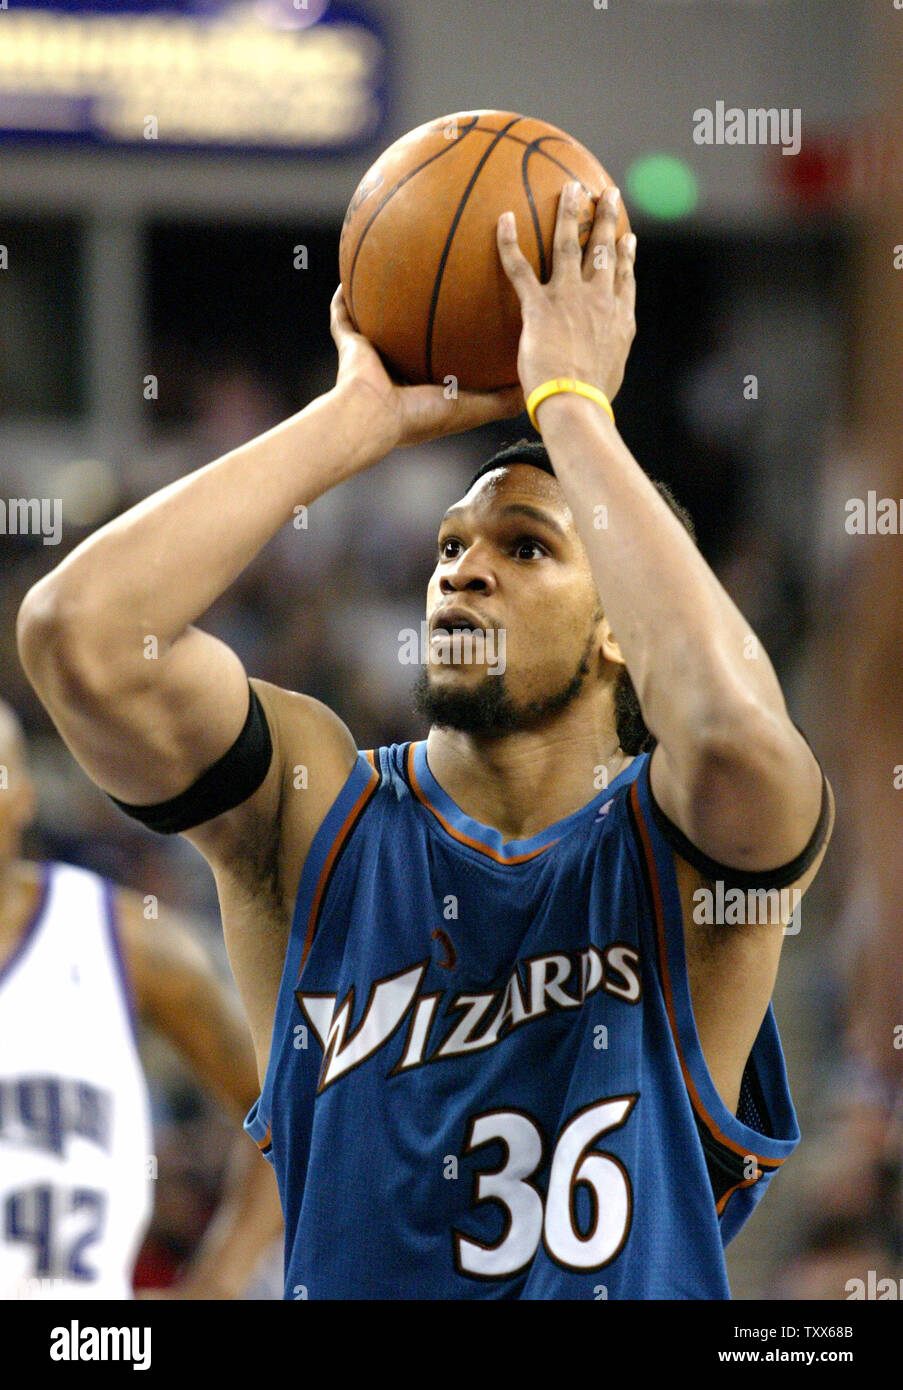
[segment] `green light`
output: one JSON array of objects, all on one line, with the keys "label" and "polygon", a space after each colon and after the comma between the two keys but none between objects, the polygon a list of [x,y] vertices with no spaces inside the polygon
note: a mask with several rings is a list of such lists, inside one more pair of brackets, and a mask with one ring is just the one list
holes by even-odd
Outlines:
[{"label": "green light", "polygon": [[672,219],[687,215],[694,210],[698,202],[698,184],[692,169],[682,160],[667,154],[650,154],[636,160],[629,166],[626,176],[626,191],[629,205],[659,219]]}]

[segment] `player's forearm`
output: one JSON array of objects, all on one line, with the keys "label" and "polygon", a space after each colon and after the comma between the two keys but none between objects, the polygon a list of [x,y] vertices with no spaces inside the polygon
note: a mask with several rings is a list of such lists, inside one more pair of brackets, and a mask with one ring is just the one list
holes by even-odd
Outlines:
[{"label": "player's forearm", "polygon": [[740,613],[680,523],[646,477],[610,421],[595,403],[568,394],[545,401],[538,415],[544,439],[588,555],[606,616],[626,661],[648,727],[675,757],[709,733],[717,740],[758,720],[787,717],[783,696],[771,663]]},{"label": "player's forearm", "polygon": [[37,618],[74,637],[103,645],[107,661],[115,660],[117,651],[142,655],[135,633],[153,632],[164,646],[211,607],[301,504],[306,505],[375,460],[358,392],[336,387],[287,421],[146,499],[95,533],[32,591],[25,605]]}]

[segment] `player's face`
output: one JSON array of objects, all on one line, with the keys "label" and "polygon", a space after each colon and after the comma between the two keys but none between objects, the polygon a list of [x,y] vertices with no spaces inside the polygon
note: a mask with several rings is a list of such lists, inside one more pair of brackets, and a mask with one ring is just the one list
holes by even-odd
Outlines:
[{"label": "player's face", "polygon": [[[417,694],[418,706],[437,721],[466,729],[470,712],[477,721],[471,730],[488,729],[496,717],[500,730],[529,727],[572,701],[599,667],[599,599],[584,549],[557,480],[530,465],[512,465],[487,474],[446,515],[439,529],[437,563],[428,588],[427,613],[431,646]],[[453,631],[468,626],[475,630],[468,638]]]}]

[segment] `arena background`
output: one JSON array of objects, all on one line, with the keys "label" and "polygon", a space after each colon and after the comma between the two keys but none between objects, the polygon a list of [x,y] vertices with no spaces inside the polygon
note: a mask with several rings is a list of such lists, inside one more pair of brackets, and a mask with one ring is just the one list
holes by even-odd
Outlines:
[{"label": "arena background", "polygon": [[[382,147],[411,127],[448,112],[491,106],[545,117],[590,146],[622,187],[638,239],[638,334],[617,406],[620,431],[646,471],[669,482],[696,519],[703,551],[760,636],[779,671],[791,711],[823,760],[839,800],[835,844],[785,951],[775,1002],[805,1142],[728,1256],[735,1297],[844,1299],[848,1279],[902,1275],[900,902],[901,898],[899,655],[902,635],[899,536],[848,534],[847,501],[903,492],[899,382],[903,221],[898,131],[890,123],[902,77],[903,17],[888,3],[799,0],[357,0],[353,2],[93,5],[137,25],[157,19],[268,26],[285,46],[285,69],[257,69],[252,45],[239,72],[212,73],[191,92],[181,63],[140,74],[134,51],[124,92],[110,66],[95,69],[98,122],[90,139],[72,137],[84,111],[59,100],[61,59],[49,43],[10,26],[36,7],[10,0],[0,11],[0,295],[0,497],[62,498],[63,542],[51,548],[38,536],[0,535],[0,692],[24,718],[42,799],[30,853],[72,860],[189,911],[225,968],[211,874],[187,844],[153,837],[114,811],[66,753],[21,671],[14,645],[14,615],[27,588],[95,527],[139,498],[285,418],[332,384],[335,358],[327,327],[342,215],[356,184]],[[205,623],[234,646],[252,674],[313,694],[337,709],[363,748],[424,732],[408,705],[412,671],[398,662],[400,631],[419,625],[438,517],[493,446],[531,432],[526,419],[397,455],[313,505],[306,530],[286,527]],[[139,1284],[167,1283],[196,1244],[217,1192],[231,1132],[168,1053],[148,1039],[159,1161],[155,1218],[138,1269]],[[695,144],[694,112],[718,104],[800,111],[801,148]],[[260,113],[285,98],[291,136],[277,153]],[[262,1266],[251,1296],[279,1296],[278,1250]],[[297,72],[288,56],[302,35],[331,39]],[[71,2],[42,8],[73,22],[87,7]]]}]

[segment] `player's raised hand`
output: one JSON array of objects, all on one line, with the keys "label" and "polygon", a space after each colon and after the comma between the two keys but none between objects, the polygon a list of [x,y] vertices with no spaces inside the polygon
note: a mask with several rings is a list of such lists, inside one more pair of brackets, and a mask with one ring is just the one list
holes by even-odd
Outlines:
[{"label": "player's raised hand", "polygon": [[579,184],[567,184],[560,198],[554,240],[552,273],[548,284],[541,284],[520,248],[513,214],[503,214],[498,223],[498,247],[503,266],[520,300],[523,322],[517,365],[525,396],[545,382],[558,377],[572,377],[598,387],[612,400],[620,386],[635,328],[634,234],[628,233],[614,242],[620,202],[617,190],[608,189],[598,201],[594,226],[582,252],[578,232]]},{"label": "player's raised hand", "polygon": [[382,457],[396,447],[416,444],[445,435],[463,432],[494,420],[513,417],[524,409],[524,397],[519,385],[488,393],[458,390],[454,385],[401,385],[393,381],[374,346],[353,327],[340,286],[333,298],[331,308],[331,332],[339,354],[337,387],[348,386],[358,388],[358,399],[366,402],[365,412],[374,445],[374,457]]}]

